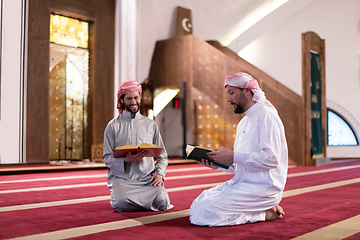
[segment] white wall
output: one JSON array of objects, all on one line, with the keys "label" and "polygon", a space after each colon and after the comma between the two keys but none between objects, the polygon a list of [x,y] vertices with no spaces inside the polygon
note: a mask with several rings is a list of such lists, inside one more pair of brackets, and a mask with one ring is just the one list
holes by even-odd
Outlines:
[{"label": "white wall", "polygon": [[24,100],[23,92],[25,81],[24,74],[25,46],[24,24],[26,0],[3,0],[1,21],[2,21],[1,71],[1,103],[0,136],[0,163],[22,163],[25,152],[23,152],[23,139],[24,135],[22,130],[25,126],[23,121],[24,105]]},{"label": "white wall", "polygon": [[[352,115],[350,122],[353,126],[359,125],[360,113],[360,83],[359,74],[360,38],[359,34],[360,24],[360,0],[316,0],[288,18],[269,31],[260,36],[241,51],[239,55],[300,95],[302,94],[301,38],[301,34],[310,31],[316,32],[321,38],[325,39],[326,59],[326,96],[328,100],[334,102]],[[340,148],[328,147],[329,157],[343,157],[348,156],[355,157],[360,157],[360,147],[352,147]]]},{"label": "white wall", "polygon": [[182,117],[182,113],[181,108],[174,109],[172,105],[172,101],[154,118],[160,130],[161,135],[166,149],[169,157],[182,157],[183,153],[183,132]]},{"label": "white wall", "polygon": [[[351,114],[348,119],[352,126],[359,126],[360,112],[360,82],[359,78],[360,60],[360,38],[359,34],[360,28],[360,0],[290,0],[249,29],[242,35],[229,44],[229,48],[237,52],[241,50],[240,56],[265,72],[298,94],[302,95],[301,35],[308,31],[315,31],[320,37],[325,39],[326,53],[326,92],[328,101],[335,102],[343,111]],[[246,14],[256,9],[258,5],[246,5],[244,1],[188,0],[140,0],[140,12],[139,81],[143,81],[148,75],[154,46],[156,41],[175,37],[176,6],[180,6],[191,9],[193,20],[193,34],[204,40],[217,40],[221,41]],[[328,146],[328,152],[330,157],[360,156],[360,147],[335,148]],[[251,42],[242,50],[243,45]]]},{"label": "white wall", "polygon": [[[139,39],[139,83],[148,77],[152,57],[156,41],[163,40],[175,37],[176,33],[176,16],[178,6],[185,8],[190,9],[192,15],[193,35],[205,40],[216,40],[220,42],[227,42],[230,33],[235,31],[234,27],[245,17],[257,9],[261,5],[270,1],[268,0],[203,0],[139,0],[139,16],[140,20]],[[310,1],[308,0],[299,0],[302,1]]]}]

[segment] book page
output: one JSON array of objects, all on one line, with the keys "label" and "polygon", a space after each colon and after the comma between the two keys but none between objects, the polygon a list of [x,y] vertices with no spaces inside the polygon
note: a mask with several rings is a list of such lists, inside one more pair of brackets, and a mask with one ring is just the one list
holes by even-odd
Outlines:
[{"label": "book page", "polygon": [[163,147],[153,144],[145,143],[141,143],[143,144],[140,144],[140,148],[161,148]]},{"label": "book page", "polygon": [[187,157],[191,152],[192,152],[195,147],[196,146],[186,145],[186,149],[185,149]]},{"label": "book page", "polygon": [[138,146],[136,145],[128,145],[124,146],[120,146],[115,148],[115,150],[128,149],[138,149]]}]

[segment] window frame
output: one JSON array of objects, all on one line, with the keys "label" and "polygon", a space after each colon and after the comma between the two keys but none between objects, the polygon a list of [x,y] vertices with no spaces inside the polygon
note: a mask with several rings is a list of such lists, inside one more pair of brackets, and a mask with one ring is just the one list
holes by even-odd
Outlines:
[{"label": "window frame", "polygon": [[327,145],[330,146],[359,146],[359,138],[357,133],[352,126],[341,114],[334,110],[329,108],[327,108],[327,115],[328,117],[329,115],[329,111],[330,112],[334,113],[336,115],[345,122],[352,132],[355,138],[356,142],[356,144],[346,145],[330,145],[329,142],[329,117],[328,118],[327,121],[328,121],[327,126]]}]

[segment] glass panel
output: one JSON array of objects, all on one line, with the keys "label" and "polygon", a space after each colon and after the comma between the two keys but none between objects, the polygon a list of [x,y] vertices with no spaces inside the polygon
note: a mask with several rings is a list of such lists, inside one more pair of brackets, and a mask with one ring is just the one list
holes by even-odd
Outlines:
[{"label": "glass panel", "polygon": [[56,160],[83,159],[87,148],[86,140],[87,138],[87,103],[88,89],[89,67],[88,34],[89,25],[88,22],[53,14],[51,14],[50,19],[50,59],[50,64],[49,69],[50,73],[49,86],[49,160]]},{"label": "glass panel", "polygon": [[65,153],[64,149],[65,143],[65,134],[64,130],[65,122],[65,110],[66,112],[65,104],[66,94],[65,96],[66,88],[66,83],[64,80],[66,77],[66,64],[65,53],[62,59],[59,60],[59,61],[50,72],[49,91],[49,160],[59,159],[65,159]]},{"label": "glass panel", "polygon": [[89,77],[88,72],[89,51],[86,49],[72,48],[55,44],[50,44],[50,70],[49,93],[49,157],[51,160],[70,159],[82,159],[86,148],[87,110],[88,82]]},{"label": "glass panel", "polygon": [[358,142],[356,137],[351,127],[338,115],[332,111],[328,110],[328,145],[358,145]]},{"label": "glass panel", "polygon": [[88,22],[82,21],[75,19],[62,16],[53,14],[51,14],[50,19],[50,42],[75,47],[88,48],[88,32],[89,26]]},{"label": "glass panel", "polygon": [[86,129],[87,121],[87,106],[88,84],[88,64],[89,54],[87,50],[79,49],[69,49],[66,61],[66,100],[67,114],[66,119],[67,143],[66,141],[67,149],[67,155],[69,155],[71,159],[81,159],[83,154],[83,135],[85,134],[84,130]]}]

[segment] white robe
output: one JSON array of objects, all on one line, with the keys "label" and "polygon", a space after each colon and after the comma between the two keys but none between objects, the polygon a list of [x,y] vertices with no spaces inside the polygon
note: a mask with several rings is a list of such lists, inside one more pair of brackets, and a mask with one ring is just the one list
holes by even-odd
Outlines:
[{"label": "white robe", "polygon": [[[111,206],[117,211],[136,211],[149,210],[156,211],[169,209],[173,207],[170,203],[168,194],[163,186],[151,186],[150,179],[154,172],[165,178],[166,168],[168,164],[168,156],[157,125],[154,121],[136,112],[135,118],[131,118],[131,113],[127,111],[123,111],[123,113],[110,121],[107,126],[104,133],[103,160],[107,167],[109,168],[107,180],[107,184],[110,189],[111,197]],[[154,158],[150,157],[145,157],[140,161],[129,163],[125,163],[123,158],[113,158],[113,154],[115,147],[129,145],[138,145],[145,143],[155,144],[164,147],[156,163],[154,163]]]},{"label": "white robe", "polygon": [[252,222],[265,221],[265,211],[279,204],[281,200],[287,177],[288,159],[288,152],[284,129],[282,122],[275,109],[271,108],[259,103],[257,103],[246,111],[246,116],[238,123],[236,137],[234,145],[234,163],[228,170],[222,169],[225,172],[235,174],[233,178],[222,185],[203,191],[193,202],[190,209],[190,222],[196,225],[207,226],[218,226],[237,225]]}]

